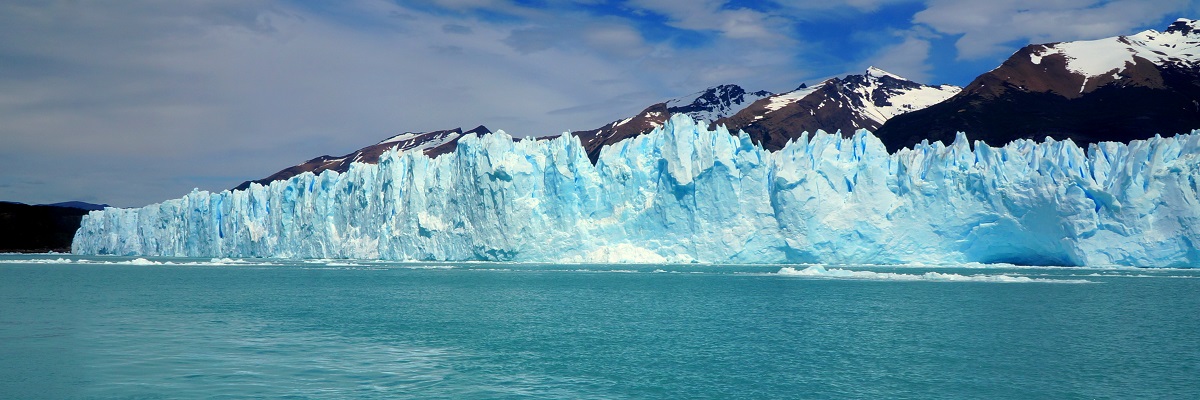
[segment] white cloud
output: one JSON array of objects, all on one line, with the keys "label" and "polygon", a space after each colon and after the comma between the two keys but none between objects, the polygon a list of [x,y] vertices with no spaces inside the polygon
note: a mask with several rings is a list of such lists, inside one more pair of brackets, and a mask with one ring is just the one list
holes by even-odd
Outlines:
[{"label": "white cloud", "polygon": [[1009,44],[1014,41],[1036,43],[1093,39],[1133,33],[1136,29],[1176,13],[1186,12],[1193,5],[1188,0],[1122,0],[1105,2],[1092,0],[930,0],[927,8],[914,16],[914,22],[926,25],[943,34],[962,35],[956,42],[957,55],[963,59],[975,59],[1013,50]]},{"label": "white cloud", "polygon": [[868,66],[874,66],[917,82],[928,83],[931,76],[930,72],[933,67],[927,63],[932,45],[929,41],[915,34],[908,33],[902,35],[903,39],[900,43],[883,48],[862,65],[863,69]]},{"label": "white cloud", "polygon": [[863,11],[873,11],[877,10],[884,5],[896,3],[904,3],[913,2],[913,0],[846,0],[845,3],[854,8]]},{"label": "white cloud", "polygon": [[650,50],[644,41],[639,31],[626,25],[611,25],[607,26],[600,25],[587,28],[583,33],[584,40],[590,47],[607,55],[620,58],[633,58],[643,56]]},{"label": "white cloud", "polygon": [[634,7],[666,16],[669,20],[668,24],[677,28],[698,31],[718,31],[725,37],[733,39],[752,39],[789,42],[794,40],[784,32],[789,31],[786,18],[749,9],[730,9],[722,8],[725,2],[720,0],[701,0],[684,2],[671,0],[633,0],[627,3]]}]

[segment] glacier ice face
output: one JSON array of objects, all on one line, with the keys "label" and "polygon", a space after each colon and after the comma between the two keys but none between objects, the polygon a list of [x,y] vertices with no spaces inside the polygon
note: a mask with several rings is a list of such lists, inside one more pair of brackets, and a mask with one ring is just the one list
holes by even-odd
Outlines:
[{"label": "glacier ice face", "polygon": [[431,159],[418,152],[384,154],[378,164],[355,164],[346,172],[309,173],[241,191],[201,192],[141,208],[96,210],[85,217],[72,245],[74,253],[211,257],[360,258],[402,260],[498,260],[555,262],[912,263],[1006,262],[1020,264],[1168,266],[1200,266],[1200,131],[1167,138],[1095,145],[1084,150],[1069,142],[1018,141],[1000,148],[975,141],[973,150],[963,134],[952,145],[924,144],[889,155],[880,141],[864,130],[849,138],[822,132],[803,136],[777,152],[764,151],[742,132],[736,135],[677,114],[662,129],[606,147],[593,166],[577,139],[566,134],[550,141],[514,140],[502,133],[461,139],[456,152]]}]

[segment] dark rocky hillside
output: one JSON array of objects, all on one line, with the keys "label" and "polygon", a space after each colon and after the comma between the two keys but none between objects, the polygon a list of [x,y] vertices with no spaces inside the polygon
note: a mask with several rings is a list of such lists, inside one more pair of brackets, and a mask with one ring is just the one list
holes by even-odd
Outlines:
[{"label": "dark rocky hillside", "polygon": [[50,251],[69,252],[74,235],[79,226],[83,215],[90,211],[82,208],[43,205],[31,205],[9,202],[0,202],[0,252],[46,252]]}]

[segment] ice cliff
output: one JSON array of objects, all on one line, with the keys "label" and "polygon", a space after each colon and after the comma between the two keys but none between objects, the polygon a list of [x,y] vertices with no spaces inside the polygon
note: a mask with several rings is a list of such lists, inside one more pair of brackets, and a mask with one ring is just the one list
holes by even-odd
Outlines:
[{"label": "ice cliff", "polygon": [[764,151],[742,133],[736,135],[677,114],[661,129],[604,148],[595,167],[576,138],[566,135],[553,140],[515,142],[504,133],[462,138],[456,152],[431,159],[418,152],[384,154],[377,165],[353,164],[347,172],[307,173],[247,190],[212,193],[197,190],[181,198],[139,208],[95,211],[85,217],[72,245],[76,254],[99,254],[228,257],[362,258],[404,260],[496,260],[566,262],[903,263],[1005,262],[1023,264],[1165,266],[1200,266],[1200,132],[1128,143],[1102,143],[1083,150],[1070,142],[1020,140],[1000,148],[969,141],[962,134],[950,145],[924,143],[889,155],[880,140],[864,130],[849,138],[821,132],[805,135],[776,152]]}]

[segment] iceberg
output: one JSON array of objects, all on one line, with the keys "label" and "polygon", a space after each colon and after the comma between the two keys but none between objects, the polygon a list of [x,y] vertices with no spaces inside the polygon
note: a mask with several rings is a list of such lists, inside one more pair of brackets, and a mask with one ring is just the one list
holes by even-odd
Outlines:
[{"label": "iceberg", "polygon": [[676,114],[660,129],[604,148],[594,166],[577,138],[565,133],[551,140],[514,140],[504,132],[460,139],[455,152],[431,159],[418,152],[387,151],[377,164],[354,164],[345,172],[308,173],[239,191],[194,191],[181,198],[134,209],[108,208],[85,216],[72,244],[73,254],[138,256],[330,258],[405,260],[567,262],[912,264],[1005,263],[1032,265],[1110,265],[1160,267],[1200,266],[1200,132],[1122,143],[1100,143],[1084,149],[1069,141],[1019,141],[995,148],[960,133],[951,145],[925,142],[889,155],[881,141],[865,130],[848,137],[822,132],[806,133],[774,153],[755,145],[749,136]]}]

